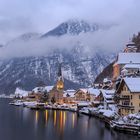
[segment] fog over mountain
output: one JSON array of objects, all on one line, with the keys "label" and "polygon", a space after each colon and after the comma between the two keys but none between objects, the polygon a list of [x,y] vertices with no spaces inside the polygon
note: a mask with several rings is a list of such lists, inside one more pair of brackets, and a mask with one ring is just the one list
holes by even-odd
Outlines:
[{"label": "fog over mountain", "polygon": [[[117,25],[112,28],[106,32],[100,32],[96,33],[95,38],[96,40],[101,39],[99,46],[103,44],[111,48],[116,48],[116,46],[121,48],[132,35],[138,31],[140,23],[140,18],[139,11],[140,5],[140,1],[136,0],[119,0],[115,1],[109,0],[99,0],[101,1],[96,0],[92,1],[93,0],[76,0],[78,1],[72,0],[45,0],[41,1],[37,0],[23,0],[25,1],[17,0],[11,0],[13,1],[5,0],[1,0],[0,3],[0,44],[6,44],[8,41],[13,39],[22,34],[30,32],[35,32],[43,34],[49,31],[58,25],[70,19],[82,19],[92,23],[96,23],[104,25],[112,25],[110,24]],[[95,43],[100,41],[92,41]]]},{"label": "fog over mountain", "polygon": [[29,90],[37,85],[41,80],[46,84],[52,84],[56,83],[58,62],[62,62],[63,71],[66,84],[66,88],[77,87],[83,86],[83,87],[91,85],[96,77],[107,65],[113,61],[117,52],[120,51],[131,38],[133,34],[139,32],[140,22],[140,16],[139,12],[140,6],[140,1],[136,0],[120,0],[116,1],[108,0],[67,0],[23,0],[25,1],[15,0],[10,1],[6,0],[1,0],[0,3],[0,72],[0,84],[1,92],[4,93],[14,92],[14,89],[18,86]]},{"label": "fog over mountain", "polygon": [[91,36],[91,41],[93,35],[100,30],[108,30],[108,27],[100,26],[97,24],[89,24],[85,21],[73,20],[62,23],[52,30],[42,35],[36,33],[32,33],[24,34],[7,43],[6,45],[2,47],[3,52],[1,52],[0,77],[0,83],[1,93],[7,93],[5,94],[13,93],[16,87],[20,87],[25,89],[30,90],[36,86],[38,86],[38,83],[42,82],[47,85],[54,85],[57,79],[57,75],[59,63],[62,63],[62,70],[63,76],[65,80],[65,89],[82,87],[86,87],[93,84],[95,78],[103,69],[106,66],[115,58],[114,51],[108,51],[88,41]]}]

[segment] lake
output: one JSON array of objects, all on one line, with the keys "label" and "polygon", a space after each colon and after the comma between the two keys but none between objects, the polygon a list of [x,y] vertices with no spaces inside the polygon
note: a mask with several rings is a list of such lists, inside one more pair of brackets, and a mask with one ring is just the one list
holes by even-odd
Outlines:
[{"label": "lake", "polygon": [[83,115],[78,116],[77,113],[70,112],[66,111],[57,111],[47,110],[41,111],[35,110],[31,110],[27,108],[13,106],[8,104],[11,101],[7,99],[0,99],[0,140],[138,140],[137,136],[130,135],[116,132],[105,127],[104,123],[98,119],[91,117],[90,117]]}]

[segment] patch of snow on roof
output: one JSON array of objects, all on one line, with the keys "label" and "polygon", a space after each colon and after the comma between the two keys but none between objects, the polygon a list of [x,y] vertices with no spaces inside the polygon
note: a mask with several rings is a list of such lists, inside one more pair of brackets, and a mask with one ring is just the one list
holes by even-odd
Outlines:
[{"label": "patch of snow on roof", "polygon": [[118,62],[116,63],[121,64],[140,64],[140,53],[119,53],[118,58]]},{"label": "patch of snow on roof", "polygon": [[140,64],[127,64],[122,68],[127,69],[140,69]]},{"label": "patch of snow on roof", "polygon": [[92,88],[88,88],[88,93],[96,96],[96,97],[100,94],[100,90],[98,89]]},{"label": "patch of snow on roof", "polygon": [[101,89],[101,91],[103,95],[103,97],[107,99],[112,98],[114,97],[115,91],[116,90],[105,90]]},{"label": "patch of snow on roof", "polygon": [[64,97],[69,97],[67,96],[71,97],[75,97],[75,92],[77,91],[73,90],[66,90],[63,96]]},{"label": "patch of snow on roof", "polygon": [[45,86],[44,89],[45,91],[50,92],[53,88],[55,86]]},{"label": "patch of snow on roof", "polygon": [[15,96],[23,97],[27,97],[29,92],[30,91],[26,91],[21,89],[17,87],[15,91]]},{"label": "patch of snow on roof", "polygon": [[85,88],[81,88],[78,90],[84,91],[82,92],[87,93],[88,90]]},{"label": "patch of snow on roof", "polygon": [[124,78],[124,80],[126,84],[132,93],[133,92],[140,92],[140,78],[135,78],[129,77],[131,78]]}]

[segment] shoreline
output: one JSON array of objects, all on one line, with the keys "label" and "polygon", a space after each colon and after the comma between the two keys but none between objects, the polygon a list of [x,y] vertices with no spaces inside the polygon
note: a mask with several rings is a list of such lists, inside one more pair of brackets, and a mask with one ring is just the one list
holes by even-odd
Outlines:
[{"label": "shoreline", "polygon": [[77,114],[81,114],[86,115],[90,117],[93,117],[99,119],[103,122],[105,123],[105,127],[111,128],[110,129],[110,131],[113,130],[117,131],[121,133],[127,134],[136,135],[139,137],[140,137],[140,125],[128,124],[125,123],[121,124],[113,119],[113,118],[106,117],[106,116],[100,113],[95,112],[88,109],[89,110],[77,110],[76,108],[72,108],[64,107],[63,108],[59,107],[55,107],[51,106],[47,107],[46,105],[46,107],[41,105],[42,106],[33,106],[35,105],[31,106],[24,106],[24,104],[17,105],[13,104],[10,105],[19,106],[26,107],[32,110],[59,110],[63,111],[76,112]]}]

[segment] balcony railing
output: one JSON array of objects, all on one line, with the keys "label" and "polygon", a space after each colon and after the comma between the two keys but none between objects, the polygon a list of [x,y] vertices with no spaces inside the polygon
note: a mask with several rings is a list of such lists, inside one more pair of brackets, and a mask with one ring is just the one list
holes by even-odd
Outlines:
[{"label": "balcony railing", "polygon": [[121,108],[132,108],[133,110],[134,106],[130,105],[126,105],[118,104],[118,107]]}]

